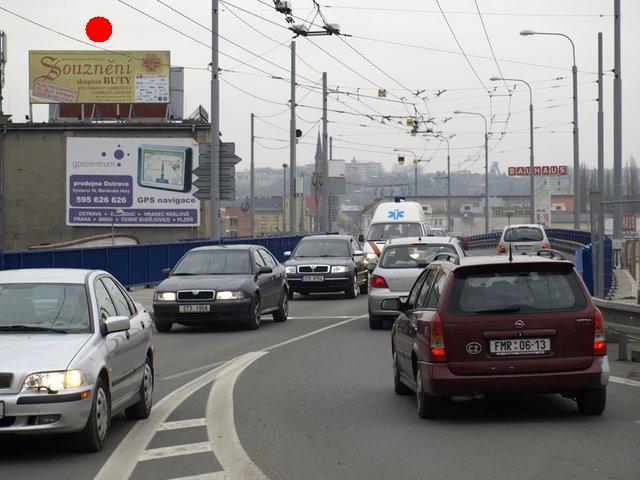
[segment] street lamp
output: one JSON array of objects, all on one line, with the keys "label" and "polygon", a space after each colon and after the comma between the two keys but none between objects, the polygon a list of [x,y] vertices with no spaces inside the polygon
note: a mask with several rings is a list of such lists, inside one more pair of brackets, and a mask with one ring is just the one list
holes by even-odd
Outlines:
[{"label": "street lamp", "polygon": [[574,175],[574,229],[579,230],[581,222],[580,221],[581,206],[580,197],[580,187],[579,172],[580,168],[579,155],[579,131],[578,108],[578,89],[577,74],[578,70],[576,64],[576,52],[575,45],[571,38],[565,34],[554,32],[538,32],[530,30],[524,30],[519,33],[522,36],[545,35],[550,36],[560,36],[566,38],[571,44],[573,56],[572,76],[573,78],[573,127]]},{"label": "street lamp", "polygon": [[435,137],[445,141],[447,145],[447,229],[449,232],[452,228],[452,223],[451,200],[451,175],[450,152],[450,142],[449,138],[443,135],[435,135]]},{"label": "street lamp", "polygon": [[[414,179],[415,189],[414,193],[415,201],[418,202],[418,165],[421,161],[415,152],[407,150],[399,149],[395,148],[393,152],[402,152],[411,153],[414,157]],[[400,156],[398,158],[398,163],[403,166],[404,163],[404,157]]]},{"label": "street lamp", "polygon": [[111,232],[112,246],[115,246],[115,229],[114,231],[115,223],[115,219],[116,217],[120,218],[124,216],[125,214],[124,210],[122,209],[117,209],[111,213]]},{"label": "street lamp", "polygon": [[530,96],[530,171],[530,190],[531,194],[530,207],[530,223],[536,223],[535,187],[534,156],[534,113],[532,87],[527,81],[521,79],[505,78],[497,76],[490,77],[490,81],[510,81],[523,83],[528,87]]},{"label": "street lamp", "polygon": [[452,113],[457,115],[464,114],[469,115],[473,115],[481,117],[484,121],[485,129],[485,171],[485,233],[489,233],[489,216],[490,212],[489,207],[489,170],[488,166],[489,164],[488,141],[489,136],[487,119],[485,115],[475,112],[469,112],[457,110]]},{"label": "street lamp", "polygon": [[287,173],[288,164],[284,163],[282,164],[283,170],[283,195],[282,199],[283,203],[282,207],[283,217],[283,226],[282,235],[286,235],[287,230],[286,215],[286,191],[287,177],[286,173]]}]

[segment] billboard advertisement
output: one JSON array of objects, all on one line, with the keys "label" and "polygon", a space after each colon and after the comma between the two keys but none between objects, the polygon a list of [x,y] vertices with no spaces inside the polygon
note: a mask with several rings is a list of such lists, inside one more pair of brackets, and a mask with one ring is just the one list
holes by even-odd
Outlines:
[{"label": "billboard advertisement", "polygon": [[200,225],[200,201],[193,196],[193,169],[197,167],[199,150],[197,141],[189,138],[67,138],[66,164],[67,226],[111,226],[112,222],[116,225],[138,227],[191,227]]},{"label": "billboard advertisement", "polygon": [[170,51],[122,51],[118,52],[100,51],[79,51],[29,51],[29,85],[30,103],[77,103],[81,104],[102,103],[169,103]]}]

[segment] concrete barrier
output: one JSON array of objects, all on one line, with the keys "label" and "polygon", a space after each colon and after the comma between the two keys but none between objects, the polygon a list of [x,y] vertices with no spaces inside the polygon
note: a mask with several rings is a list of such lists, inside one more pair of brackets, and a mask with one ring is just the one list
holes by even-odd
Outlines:
[{"label": "concrete barrier", "polygon": [[[618,360],[627,361],[629,358],[629,348],[634,351],[640,347],[640,305],[629,303],[611,301],[594,298],[593,300],[595,304],[601,311],[604,317],[608,337],[618,343]],[[636,362],[639,359],[635,357]]]}]

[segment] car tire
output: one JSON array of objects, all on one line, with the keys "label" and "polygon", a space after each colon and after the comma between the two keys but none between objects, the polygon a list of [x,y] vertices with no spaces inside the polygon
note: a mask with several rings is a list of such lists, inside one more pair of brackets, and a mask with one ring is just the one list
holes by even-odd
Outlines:
[{"label": "car tire", "polygon": [[172,322],[164,322],[160,321],[156,316],[154,323],[156,330],[160,333],[168,333],[171,331],[173,324]]},{"label": "car tire", "polygon": [[393,355],[393,363],[394,385],[394,392],[398,395],[404,396],[410,394],[411,392],[410,388],[403,384],[400,380],[400,373],[397,358],[397,354],[394,350]]},{"label": "car tire", "polygon": [[153,403],[154,381],[154,375],[153,366],[151,361],[148,357],[144,366],[143,378],[139,390],[140,398],[138,402],[125,410],[126,417],[131,420],[139,420],[148,418],[151,412]]},{"label": "car tire", "polygon": [[283,290],[278,306],[278,310],[273,313],[273,317],[275,322],[285,322],[288,317],[289,306],[288,305],[289,295],[287,291]]},{"label": "car tire", "polygon": [[260,327],[261,319],[261,301],[260,296],[256,294],[253,301],[251,306],[251,310],[249,314],[249,320],[246,326],[247,330],[256,330]]},{"label": "car tire", "polygon": [[577,404],[579,413],[583,415],[601,415],[605,409],[606,403],[606,387],[603,387],[595,389],[581,391],[577,396]]},{"label": "car tire", "polygon": [[444,413],[445,401],[445,397],[435,396],[430,395],[424,392],[420,367],[418,365],[416,377],[416,388],[417,410],[419,416],[423,419],[436,419],[442,417]]},{"label": "car tire", "polygon": [[368,274],[366,278],[365,276],[365,280],[364,282],[360,287],[360,294],[363,295],[367,295],[368,293],[368,286],[369,288],[368,281]]},{"label": "car tire", "polygon": [[94,391],[94,396],[90,414],[84,429],[80,432],[74,435],[73,439],[76,447],[79,451],[88,452],[97,452],[103,449],[109,426],[111,410],[108,391],[101,377],[98,377]]},{"label": "car tire", "polygon": [[358,296],[359,290],[359,288],[357,284],[357,278],[354,273],[354,276],[350,278],[347,284],[347,287],[345,292],[348,299],[354,299]]},{"label": "car tire", "polygon": [[375,316],[370,313],[369,314],[369,325],[371,330],[382,330],[384,326],[384,322],[382,317]]}]

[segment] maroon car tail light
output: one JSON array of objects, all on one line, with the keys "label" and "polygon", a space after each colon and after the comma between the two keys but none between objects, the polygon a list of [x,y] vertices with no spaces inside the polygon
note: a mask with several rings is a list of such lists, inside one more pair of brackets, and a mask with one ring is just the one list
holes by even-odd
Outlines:
[{"label": "maroon car tail light", "polygon": [[550,249],[551,247],[550,243],[546,242],[544,244],[543,242],[542,249]]},{"label": "maroon car tail light", "polygon": [[383,288],[387,289],[389,288],[385,278],[379,275],[373,275],[371,278],[370,282],[370,286],[373,288]]},{"label": "maroon car tail light", "polygon": [[605,356],[607,353],[607,348],[605,336],[605,330],[603,316],[600,310],[597,307],[594,320],[594,331],[593,354],[595,356]]},{"label": "maroon car tail light", "polygon": [[432,320],[431,324],[430,347],[430,359],[432,363],[446,363],[447,361],[446,350],[444,340],[444,331],[440,315],[436,313]]},{"label": "maroon car tail light", "polygon": [[500,244],[499,247],[499,253],[506,253],[507,251],[506,245],[504,244]]}]

